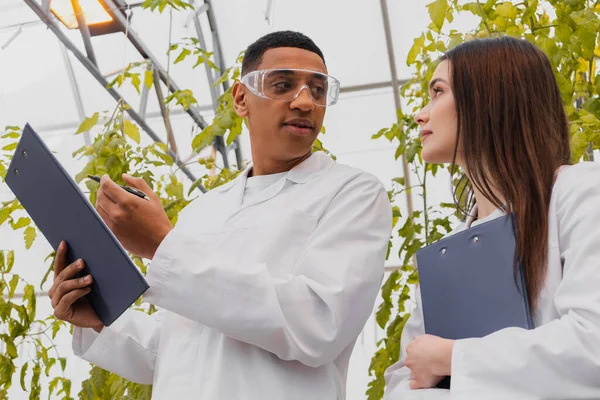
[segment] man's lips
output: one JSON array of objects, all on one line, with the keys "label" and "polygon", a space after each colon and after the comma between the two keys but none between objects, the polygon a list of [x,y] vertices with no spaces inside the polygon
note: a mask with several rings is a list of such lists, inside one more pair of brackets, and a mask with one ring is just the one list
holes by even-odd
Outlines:
[{"label": "man's lips", "polygon": [[313,132],[314,128],[313,124],[310,120],[304,119],[295,119],[285,122],[283,125],[289,128],[293,133],[304,136],[308,135]]}]

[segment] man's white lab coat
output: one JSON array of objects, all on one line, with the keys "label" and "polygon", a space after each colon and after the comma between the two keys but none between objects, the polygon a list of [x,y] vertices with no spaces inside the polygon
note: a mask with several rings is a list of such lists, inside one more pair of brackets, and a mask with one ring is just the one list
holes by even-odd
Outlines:
[{"label": "man's white lab coat", "polygon": [[[549,241],[547,274],[534,317],[535,329],[507,328],[482,338],[458,340],[454,344],[451,369],[452,377],[450,393],[445,394],[439,389],[412,391],[409,386],[410,372],[403,362],[406,347],[415,336],[424,334],[422,311],[419,298],[415,309],[404,329],[401,342],[402,356],[399,362],[389,368],[386,373],[386,400],[448,398],[448,394],[457,399],[568,399],[600,399],[600,163],[581,163],[564,169],[558,176],[553,189],[549,213]],[[503,215],[497,211],[491,217]]]},{"label": "man's white lab coat", "polygon": [[370,174],[336,163],[323,153],[317,152],[242,207],[242,200],[248,169],[233,181],[200,197],[183,210],[176,227],[161,244],[150,266],[146,278],[151,287],[143,298],[161,309],[152,316],[130,310],[99,334],[89,329],[75,329],[73,351],[86,360],[135,382],[153,384],[153,399],[256,400],[344,399],[348,362],[355,341],[371,312],[381,283],[386,252],[391,231],[391,206],[382,184]]}]

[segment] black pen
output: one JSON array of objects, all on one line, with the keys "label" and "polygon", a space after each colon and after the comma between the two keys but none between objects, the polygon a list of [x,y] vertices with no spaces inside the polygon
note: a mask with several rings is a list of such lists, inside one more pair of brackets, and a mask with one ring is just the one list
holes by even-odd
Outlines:
[{"label": "black pen", "polygon": [[[120,187],[128,192],[146,200],[149,200],[149,197],[143,192],[137,189],[127,186],[119,185]],[[90,175],[88,175],[88,178],[97,182],[100,183],[101,178],[96,176]]]}]

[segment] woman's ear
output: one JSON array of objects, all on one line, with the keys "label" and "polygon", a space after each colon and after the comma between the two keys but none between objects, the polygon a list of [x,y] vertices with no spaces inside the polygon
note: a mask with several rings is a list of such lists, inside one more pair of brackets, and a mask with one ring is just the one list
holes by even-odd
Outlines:
[{"label": "woman's ear", "polygon": [[247,90],[240,81],[234,83],[232,90],[232,94],[234,106],[235,111],[240,118],[244,118],[248,116],[247,98],[248,100],[247,94]]}]

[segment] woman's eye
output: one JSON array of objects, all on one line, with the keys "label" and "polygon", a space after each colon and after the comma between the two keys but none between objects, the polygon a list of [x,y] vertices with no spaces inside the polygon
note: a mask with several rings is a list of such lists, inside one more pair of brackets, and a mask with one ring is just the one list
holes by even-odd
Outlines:
[{"label": "woman's eye", "polygon": [[436,97],[440,94],[444,92],[443,91],[441,88],[433,88],[432,91],[434,94],[432,97]]}]

